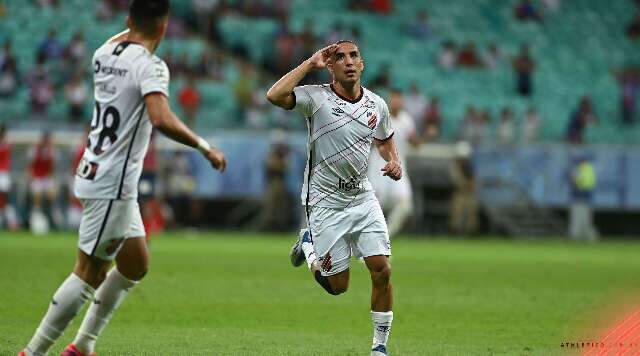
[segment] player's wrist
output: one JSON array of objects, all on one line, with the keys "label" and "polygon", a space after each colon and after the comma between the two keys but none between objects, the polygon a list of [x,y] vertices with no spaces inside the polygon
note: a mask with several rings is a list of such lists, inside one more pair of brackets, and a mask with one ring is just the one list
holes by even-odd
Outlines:
[{"label": "player's wrist", "polygon": [[204,139],[202,137],[198,137],[197,140],[197,142],[196,149],[202,153],[204,155],[208,154],[211,149],[211,145]]}]

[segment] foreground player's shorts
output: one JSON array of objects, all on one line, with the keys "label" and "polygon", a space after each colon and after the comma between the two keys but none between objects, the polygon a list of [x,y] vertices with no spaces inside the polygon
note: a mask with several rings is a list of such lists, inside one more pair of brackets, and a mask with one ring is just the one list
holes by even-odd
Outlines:
[{"label": "foreground player's shorts", "polygon": [[116,256],[126,238],[145,237],[145,232],[138,204],[137,199],[119,200],[91,199],[80,199],[83,206],[83,211],[79,229],[79,241],[78,245],[81,250],[88,255],[94,256],[106,260],[113,260]]},{"label": "foreground player's shorts", "polygon": [[309,226],[315,251],[320,261],[328,256],[331,256],[331,267],[327,270],[321,268],[322,275],[327,276],[334,275],[348,269],[351,255],[357,258],[379,255],[391,256],[391,248],[387,226],[382,210],[378,201],[374,199],[342,210],[322,207],[314,207],[311,211],[309,219]]}]

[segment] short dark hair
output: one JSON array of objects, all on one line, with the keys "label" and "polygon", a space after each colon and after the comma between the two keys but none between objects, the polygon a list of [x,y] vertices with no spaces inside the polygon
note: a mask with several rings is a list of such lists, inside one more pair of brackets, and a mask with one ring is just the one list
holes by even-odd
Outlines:
[{"label": "short dark hair", "polygon": [[129,7],[129,16],[136,30],[146,35],[152,36],[157,34],[158,28],[158,21],[169,15],[169,0],[131,0]]},{"label": "short dark hair", "polygon": [[346,39],[341,39],[343,40],[339,40],[334,44],[337,45],[344,43],[349,43],[353,44],[357,47],[359,48],[358,44],[355,41]]}]

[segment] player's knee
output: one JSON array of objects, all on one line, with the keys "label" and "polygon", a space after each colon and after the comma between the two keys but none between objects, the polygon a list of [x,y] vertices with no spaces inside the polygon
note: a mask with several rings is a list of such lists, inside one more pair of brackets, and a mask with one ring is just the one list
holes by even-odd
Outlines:
[{"label": "player's knee", "polygon": [[391,279],[391,267],[387,264],[384,265],[377,269],[371,271],[371,275],[372,277],[373,283],[379,286],[384,286],[389,284]]},{"label": "player's knee", "polygon": [[344,284],[345,285],[339,285],[332,287],[332,293],[329,294],[336,295],[336,296],[342,294],[346,292],[348,288],[348,285]]},{"label": "player's knee", "polygon": [[120,273],[126,278],[133,281],[140,281],[145,277],[148,272],[148,263],[141,263],[129,268],[125,268],[119,269]]}]

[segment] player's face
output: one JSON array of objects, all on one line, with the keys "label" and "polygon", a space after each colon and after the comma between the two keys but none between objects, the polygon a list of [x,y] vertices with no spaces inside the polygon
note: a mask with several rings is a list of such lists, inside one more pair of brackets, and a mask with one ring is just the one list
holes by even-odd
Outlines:
[{"label": "player's face", "polygon": [[398,111],[402,109],[403,105],[403,100],[402,96],[398,93],[393,93],[390,95],[389,102],[389,107],[393,112]]},{"label": "player's face", "polygon": [[341,83],[355,83],[359,81],[361,77],[361,74],[364,68],[364,62],[360,55],[358,47],[352,43],[346,42],[338,45],[338,48],[332,58],[329,68],[335,80]]}]

